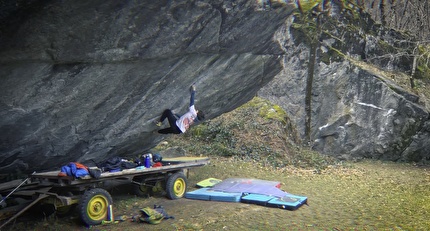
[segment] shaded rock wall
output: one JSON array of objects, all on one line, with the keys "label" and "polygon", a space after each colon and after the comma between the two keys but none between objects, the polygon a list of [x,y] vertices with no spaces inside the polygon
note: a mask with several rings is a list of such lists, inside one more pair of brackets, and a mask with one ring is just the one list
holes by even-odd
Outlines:
[{"label": "shaded rock wall", "polygon": [[86,163],[102,160],[112,156],[135,156],[146,151],[158,143],[163,137],[155,133],[154,121],[166,107],[178,113],[186,112],[189,100],[188,87],[195,82],[197,88],[196,107],[205,112],[209,119],[234,109],[250,99],[281,70],[282,49],[273,35],[295,8],[291,5],[280,5],[269,11],[263,10],[257,1],[248,0],[230,1],[201,1],[193,0],[171,1],[162,0],[158,1],[33,1],[20,10],[13,7],[14,13],[1,12],[6,22],[0,27],[3,35],[0,39],[0,132],[0,173],[55,169],[71,161]]}]

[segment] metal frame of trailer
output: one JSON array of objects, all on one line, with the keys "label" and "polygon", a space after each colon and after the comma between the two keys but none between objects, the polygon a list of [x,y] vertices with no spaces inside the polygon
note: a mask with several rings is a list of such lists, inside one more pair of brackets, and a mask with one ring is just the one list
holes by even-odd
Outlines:
[{"label": "metal frame of trailer", "polygon": [[162,161],[163,166],[158,167],[125,169],[117,172],[102,172],[99,178],[94,178],[87,176],[81,178],[77,178],[69,176],[58,176],[59,171],[55,171],[36,173],[31,174],[28,178],[23,181],[14,181],[0,184],[0,192],[3,196],[8,195],[1,201],[14,200],[21,200],[21,202],[4,208],[0,207],[0,220],[10,218],[0,225],[0,229],[18,217],[36,204],[50,205],[54,207],[57,214],[62,215],[68,214],[69,211],[76,206],[79,212],[81,220],[88,225],[97,225],[108,219],[109,213],[109,208],[113,203],[112,197],[105,189],[105,184],[109,181],[116,181],[133,184],[134,193],[139,196],[144,196],[155,187],[161,185],[166,192],[166,196],[170,199],[177,199],[182,198],[185,194],[187,185],[188,169],[203,166],[209,164],[209,158],[205,157],[179,157],[177,158],[169,158]]}]

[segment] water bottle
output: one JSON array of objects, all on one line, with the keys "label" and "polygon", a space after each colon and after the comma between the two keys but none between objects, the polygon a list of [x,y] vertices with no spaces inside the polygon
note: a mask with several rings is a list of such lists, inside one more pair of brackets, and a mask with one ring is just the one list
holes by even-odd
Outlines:
[{"label": "water bottle", "polygon": [[151,159],[149,155],[147,154],[145,157],[145,163],[144,163],[146,168],[150,168],[151,166]]}]

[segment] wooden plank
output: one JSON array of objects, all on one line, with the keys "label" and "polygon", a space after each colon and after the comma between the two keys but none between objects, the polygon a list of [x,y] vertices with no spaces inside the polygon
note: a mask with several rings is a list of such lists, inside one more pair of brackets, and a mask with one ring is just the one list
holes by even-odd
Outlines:
[{"label": "wooden plank", "polygon": [[36,173],[31,174],[31,176],[36,177],[42,176],[43,177],[56,178],[60,178],[63,176],[59,176],[60,171],[50,171],[48,172],[38,172],[40,173],[34,172]]}]

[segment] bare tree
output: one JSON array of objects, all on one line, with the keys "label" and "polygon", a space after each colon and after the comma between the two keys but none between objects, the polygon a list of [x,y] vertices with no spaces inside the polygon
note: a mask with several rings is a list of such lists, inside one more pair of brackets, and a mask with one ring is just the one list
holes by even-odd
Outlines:
[{"label": "bare tree", "polygon": [[369,12],[374,20],[388,27],[399,30],[408,31],[416,35],[420,41],[428,41],[430,34],[430,4],[428,0],[378,0],[379,2],[375,0],[357,0],[358,5],[364,8],[368,12]]},{"label": "bare tree", "polygon": [[376,22],[379,22],[385,26],[391,28],[409,33],[416,37],[417,41],[414,51],[407,55],[411,57],[413,61],[411,69],[411,87],[414,88],[414,79],[417,75],[417,70],[418,66],[423,65],[428,68],[429,59],[428,55],[430,48],[430,5],[429,0],[362,0],[357,1],[358,5],[364,8]]}]

